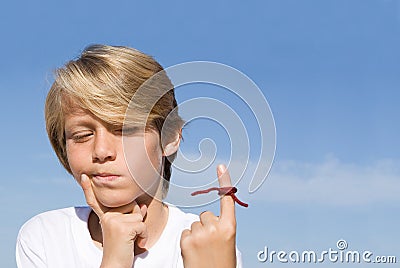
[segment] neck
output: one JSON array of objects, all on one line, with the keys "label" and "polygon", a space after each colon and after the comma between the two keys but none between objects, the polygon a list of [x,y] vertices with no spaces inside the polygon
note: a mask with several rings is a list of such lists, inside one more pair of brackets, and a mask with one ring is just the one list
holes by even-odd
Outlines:
[{"label": "neck", "polygon": [[[148,233],[148,239],[146,244],[144,248],[140,248],[135,245],[135,255],[139,254],[144,252],[151,247],[157,242],[163,231],[168,219],[168,207],[160,201],[154,198],[145,196],[135,200],[140,204],[145,204],[147,207],[147,212],[144,221],[146,225]],[[93,241],[97,247],[102,248],[102,242],[103,240],[101,227],[99,223],[99,219],[97,215],[92,211],[89,216],[88,223],[88,228]]]}]

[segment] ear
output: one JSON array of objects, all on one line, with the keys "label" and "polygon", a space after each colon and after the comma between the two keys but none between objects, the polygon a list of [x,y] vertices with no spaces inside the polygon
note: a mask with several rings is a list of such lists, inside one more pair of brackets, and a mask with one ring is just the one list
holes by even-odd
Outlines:
[{"label": "ear", "polygon": [[164,156],[169,156],[175,153],[179,148],[180,143],[181,139],[181,132],[179,132],[176,136],[176,137],[173,141],[169,143],[164,146],[163,155]]}]

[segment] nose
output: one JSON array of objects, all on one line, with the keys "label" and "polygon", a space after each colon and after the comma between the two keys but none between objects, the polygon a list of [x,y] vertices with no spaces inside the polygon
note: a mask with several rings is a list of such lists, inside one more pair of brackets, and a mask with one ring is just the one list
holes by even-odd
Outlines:
[{"label": "nose", "polygon": [[115,160],[116,156],[116,147],[117,145],[114,139],[113,135],[106,130],[102,131],[100,131],[95,134],[94,147],[93,146],[92,156],[93,162],[97,162],[101,163]]}]

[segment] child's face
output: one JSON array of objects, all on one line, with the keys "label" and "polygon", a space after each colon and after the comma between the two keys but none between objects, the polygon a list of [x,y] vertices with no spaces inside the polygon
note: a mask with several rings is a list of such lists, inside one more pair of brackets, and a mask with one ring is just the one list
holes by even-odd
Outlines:
[{"label": "child's face", "polygon": [[[116,129],[100,120],[92,114],[81,109],[75,109],[73,113],[68,114],[65,119],[66,150],[67,150],[68,161],[74,177],[79,183],[81,174],[85,174],[89,176],[95,194],[99,202],[107,207],[117,207],[125,205],[142,196],[145,196],[142,188],[147,188],[146,192],[151,192],[153,196],[157,190],[160,183],[160,173],[162,162],[162,152],[159,143],[159,134],[154,131],[148,132],[138,131],[138,133],[132,133],[127,136],[122,137],[122,129]],[[124,154],[124,150],[128,157],[125,159]],[[124,138],[124,147],[122,141]]]}]

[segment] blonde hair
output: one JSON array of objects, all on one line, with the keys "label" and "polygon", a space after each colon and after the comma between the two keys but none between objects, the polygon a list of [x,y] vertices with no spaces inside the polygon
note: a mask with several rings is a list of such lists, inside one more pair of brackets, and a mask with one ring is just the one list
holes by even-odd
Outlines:
[{"label": "blonde hair", "polygon": [[[87,110],[106,123],[115,126],[122,127],[124,123],[137,124],[145,124],[145,127],[155,129],[163,138],[162,146],[171,141],[179,135],[184,122],[178,114],[177,102],[175,98],[173,85],[160,64],[150,56],[132,48],[119,46],[91,45],[85,49],[77,59],[69,61],[55,72],[55,80],[51,87],[46,99],[45,110],[46,129],[52,146],[59,160],[68,172],[72,174],[66,153],[65,124],[64,119],[66,114],[72,112],[75,107]],[[171,174],[171,164],[177,153],[164,159],[164,194],[167,191]],[[134,110],[134,115],[125,116],[128,108]],[[164,124],[168,118],[168,127]]]}]

